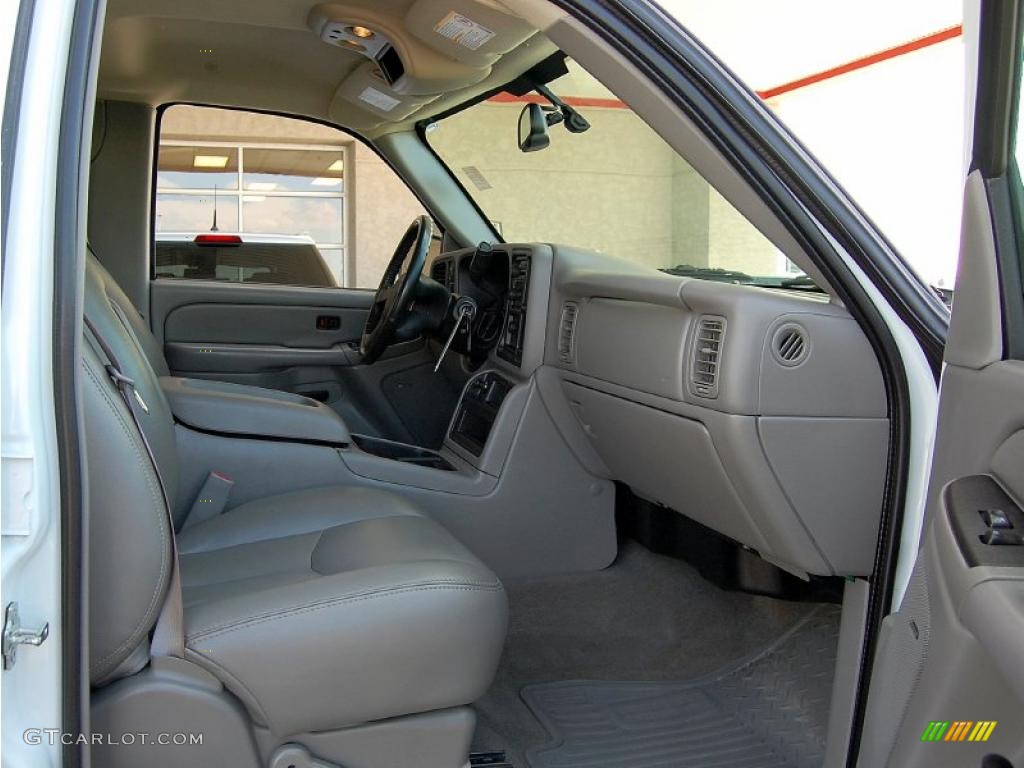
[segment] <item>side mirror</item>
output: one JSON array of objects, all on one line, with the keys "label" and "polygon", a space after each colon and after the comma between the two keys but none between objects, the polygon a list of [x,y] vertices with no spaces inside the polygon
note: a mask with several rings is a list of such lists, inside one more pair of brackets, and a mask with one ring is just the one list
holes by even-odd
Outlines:
[{"label": "side mirror", "polygon": [[518,142],[521,152],[532,152],[546,148],[550,143],[547,120],[541,105],[534,103],[528,103],[523,109],[520,115],[518,127]]}]

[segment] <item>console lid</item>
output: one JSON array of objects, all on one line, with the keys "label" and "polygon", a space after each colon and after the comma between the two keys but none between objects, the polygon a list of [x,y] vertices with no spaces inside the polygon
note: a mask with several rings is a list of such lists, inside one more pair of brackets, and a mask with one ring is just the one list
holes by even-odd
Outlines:
[{"label": "console lid", "polygon": [[310,398],[286,392],[226,382],[177,377],[161,377],[160,381],[175,419],[192,428],[209,432],[270,438],[279,438],[344,446],[352,441],[344,420],[331,408]]}]

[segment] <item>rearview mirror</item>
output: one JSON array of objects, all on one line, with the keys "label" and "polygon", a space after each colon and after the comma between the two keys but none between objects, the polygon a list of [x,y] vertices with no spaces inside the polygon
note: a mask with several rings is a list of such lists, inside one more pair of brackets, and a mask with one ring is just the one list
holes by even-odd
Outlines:
[{"label": "rearview mirror", "polygon": [[520,114],[518,129],[518,142],[521,152],[532,152],[546,148],[550,143],[547,120],[541,105],[534,103],[527,103]]}]

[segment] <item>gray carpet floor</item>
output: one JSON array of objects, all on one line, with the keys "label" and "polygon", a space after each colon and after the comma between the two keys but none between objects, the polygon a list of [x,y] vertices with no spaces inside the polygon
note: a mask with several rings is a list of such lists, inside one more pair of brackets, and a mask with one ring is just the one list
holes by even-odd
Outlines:
[{"label": "gray carpet floor", "polygon": [[479,721],[473,748],[478,751],[504,750],[513,766],[527,767],[527,754],[536,755],[557,736],[548,732],[521,696],[524,687],[573,681],[682,683],[702,679],[724,670],[737,670],[743,663],[761,655],[808,618],[826,611],[829,620],[837,624],[838,610],[721,590],[705,580],[685,562],[651,553],[635,543],[625,543],[614,565],[599,572],[506,584],[511,606],[509,636],[494,685],[476,707]]}]

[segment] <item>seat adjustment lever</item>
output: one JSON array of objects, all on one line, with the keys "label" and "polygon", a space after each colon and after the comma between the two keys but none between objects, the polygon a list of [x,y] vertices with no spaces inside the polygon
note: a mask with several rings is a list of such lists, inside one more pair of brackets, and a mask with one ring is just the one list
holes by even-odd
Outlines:
[{"label": "seat adjustment lever", "polygon": [[273,754],[270,759],[268,768],[340,768],[342,767],[313,757],[305,747],[297,744],[285,744],[277,749]]}]

